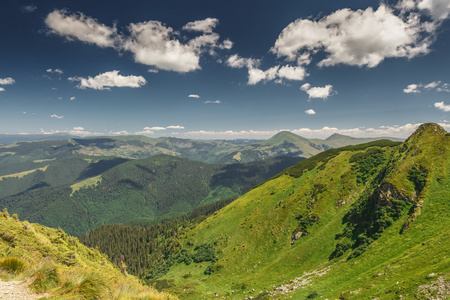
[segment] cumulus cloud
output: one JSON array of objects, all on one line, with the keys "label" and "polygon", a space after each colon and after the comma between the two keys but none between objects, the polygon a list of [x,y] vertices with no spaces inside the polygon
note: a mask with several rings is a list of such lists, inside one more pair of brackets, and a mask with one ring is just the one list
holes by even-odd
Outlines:
[{"label": "cumulus cloud", "polygon": [[219,20],[215,18],[206,18],[208,19],[200,20],[196,21],[187,23],[183,28],[184,30],[191,31],[199,31],[205,33],[212,33],[214,28],[216,27],[219,22]]},{"label": "cumulus cloud", "polygon": [[409,85],[404,89],[403,90],[404,93],[420,93],[419,86],[420,85],[415,84],[411,84]]},{"label": "cumulus cloud", "polygon": [[208,101],[203,102],[206,104],[221,104],[221,101],[219,100],[212,101],[210,100]]},{"label": "cumulus cloud", "polygon": [[0,87],[0,92],[2,92],[6,90],[2,87]]},{"label": "cumulus cloud", "polygon": [[438,102],[434,103],[434,107],[439,109],[445,112],[449,112],[450,110],[450,105],[448,105],[444,104],[443,100],[442,102]]},{"label": "cumulus cloud", "polygon": [[270,81],[276,79],[282,81],[283,79],[300,81],[304,79],[308,74],[305,68],[301,66],[293,66],[287,65],[285,66],[275,66],[264,71],[257,68],[250,68],[248,71],[248,80],[247,84],[251,85],[255,85],[261,81]]},{"label": "cumulus cloud", "polygon": [[225,64],[229,66],[229,67],[236,68],[240,69],[245,67],[249,69],[255,68],[255,67],[259,66],[261,60],[249,58],[243,58],[236,54],[233,54],[235,55],[232,55],[226,60]]},{"label": "cumulus cloud", "polygon": [[63,133],[80,136],[89,136],[100,135],[104,135],[104,133],[94,132],[90,132],[92,131],[85,130],[85,128],[80,126],[76,126],[71,129],[61,130],[55,130],[45,131],[45,130],[41,128],[40,131],[43,134],[54,134]]},{"label": "cumulus cloud", "polygon": [[88,17],[83,14],[70,14],[65,10],[55,10],[46,17],[45,21],[46,25],[50,28],[52,33],[62,36],[69,40],[73,40],[77,39],[84,42],[96,45],[100,47],[114,47],[118,36],[116,27],[109,27],[100,23],[95,19]]},{"label": "cumulus cloud", "polygon": [[50,117],[52,118],[63,119],[64,117],[65,116],[54,114],[53,113]]},{"label": "cumulus cloud", "polygon": [[71,102],[72,101],[76,100],[76,97],[72,96],[74,97],[70,97]]},{"label": "cumulus cloud", "polygon": [[31,5],[27,5],[22,7],[22,11],[27,13],[31,13],[37,10],[37,6],[33,4],[29,4]]},{"label": "cumulus cloud", "polygon": [[115,135],[130,135],[130,132],[129,132],[125,130],[120,130],[122,131],[111,131],[110,134]]},{"label": "cumulus cloud", "polygon": [[435,90],[439,92],[450,92],[450,84],[446,83],[444,83],[441,81],[434,81],[427,84],[420,83],[418,84],[411,84],[406,87],[403,91],[405,93],[420,93],[425,90]]},{"label": "cumulus cloud", "polygon": [[174,38],[174,29],[164,26],[160,21],[149,21],[135,24],[129,24],[130,37],[124,42],[123,49],[133,52],[135,61],[141,63],[154,66],[160,69],[181,72],[188,72],[196,70],[200,68],[199,63],[199,56],[191,46],[183,44],[178,40]]},{"label": "cumulus cloud", "polygon": [[309,109],[304,112],[309,115],[313,115],[317,113],[312,109]]},{"label": "cumulus cloud", "polygon": [[15,80],[13,78],[9,77],[5,78],[0,78],[0,85],[11,85],[15,83]]},{"label": "cumulus cloud", "polygon": [[430,23],[421,23],[420,19],[417,14],[412,13],[401,16],[395,15],[393,10],[385,5],[380,5],[377,11],[370,7],[364,10],[358,10],[342,9],[335,12],[318,20],[299,19],[286,26],[278,37],[271,51],[279,57],[284,57],[291,61],[299,60],[299,62],[310,63],[310,55],[322,51],[326,54],[325,58],[318,63],[319,66],[331,66],[339,64],[344,64],[356,66],[366,66],[370,68],[375,67],[386,58],[403,57],[411,58],[428,53],[431,42],[430,32],[436,28]]},{"label": "cumulus cloud", "polygon": [[200,98],[200,96],[196,94],[191,94],[187,96],[190,98]]},{"label": "cumulus cloud", "polygon": [[415,1],[417,2],[417,6],[419,9],[428,11],[432,16],[435,19],[440,21],[448,18],[450,14],[450,2],[447,0],[418,0],[420,1]]},{"label": "cumulus cloud", "polygon": [[63,74],[63,71],[60,69],[52,69],[50,68],[46,70],[46,72],[51,73]]},{"label": "cumulus cloud", "polygon": [[77,87],[81,89],[92,88],[90,89],[105,90],[110,90],[111,87],[123,87],[138,88],[147,83],[144,77],[131,75],[125,76],[120,75],[118,70],[114,70],[108,72],[102,73],[94,77],[82,78],[84,77],[69,77],[68,80],[73,81],[80,81],[80,83]]},{"label": "cumulus cloud", "polygon": [[309,95],[309,99],[313,98],[317,98],[326,99],[333,93],[333,86],[331,85],[327,85],[323,87],[311,87],[310,83],[305,83],[299,88],[304,91]]},{"label": "cumulus cloud", "polygon": [[156,127],[144,127],[144,130],[153,131],[167,130],[166,129],[165,127],[160,127],[154,126]]},{"label": "cumulus cloud", "polygon": [[111,47],[120,52],[127,51],[131,52],[136,62],[151,66],[163,70],[174,71],[182,73],[194,71],[201,68],[199,64],[200,56],[204,53],[215,54],[215,49],[229,49],[233,46],[231,40],[226,40],[222,43],[219,42],[220,36],[212,31],[218,23],[217,19],[210,18],[203,20],[191,22],[183,27],[187,30],[205,33],[182,44],[178,36],[178,32],[158,21],[151,21],[129,24],[126,30],[119,32],[115,26],[110,27],[80,13],[76,14],[70,13],[66,10],[55,10],[46,17],[45,22],[52,33],[62,36],[69,40],[77,40],[103,47]]},{"label": "cumulus cloud", "polygon": [[179,125],[171,125],[169,126],[163,127],[161,126],[145,127],[144,126],[143,131],[136,132],[136,134],[153,135],[155,131],[163,131],[169,129],[183,129],[186,127]]}]

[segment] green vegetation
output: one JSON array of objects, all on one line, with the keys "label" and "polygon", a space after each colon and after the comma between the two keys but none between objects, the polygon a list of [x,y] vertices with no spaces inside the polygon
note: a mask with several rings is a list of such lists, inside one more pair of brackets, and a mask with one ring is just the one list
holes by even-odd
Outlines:
[{"label": "green vegetation", "polygon": [[6,211],[0,214],[0,277],[4,280],[19,280],[27,283],[33,292],[41,294],[45,293],[45,299],[162,299],[175,299],[177,298],[166,293],[159,293],[152,288],[144,286],[134,276],[123,274],[120,269],[108,261],[107,257],[96,250],[89,249],[78,242],[76,238],[67,235],[61,230],[52,229],[36,224],[31,224],[27,222],[21,222],[16,218],[12,218]]},{"label": "green vegetation", "polygon": [[273,158],[253,163],[228,165],[215,165],[164,155],[144,159],[127,161],[119,158],[94,159],[96,157],[76,156],[51,163],[45,172],[37,171],[20,179],[7,178],[0,182],[0,191],[9,196],[0,198],[0,205],[30,221],[56,228],[61,227],[70,234],[79,235],[103,224],[126,223],[141,219],[157,222],[162,217],[170,218],[188,212],[201,205],[239,196],[254,186],[298,162],[298,158]]},{"label": "green vegetation", "polygon": [[[221,297],[237,299],[247,298],[262,299],[266,297],[302,299],[321,298],[326,299],[424,299],[429,298],[444,299],[449,297],[450,261],[447,251],[450,247],[450,204],[448,200],[450,193],[450,141],[443,129],[434,124],[424,124],[404,143],[379,142],[328,150],[301,162],[258,186],[193,227],[179,232],[177,249],[178,259],[164,258],[160,265],[172,260],[169,268],[157,281],[167,283],[161,287],[189,300]],[[204,253],[215,253],[213,261],[194,261],[192,255],[197,247]]]}]

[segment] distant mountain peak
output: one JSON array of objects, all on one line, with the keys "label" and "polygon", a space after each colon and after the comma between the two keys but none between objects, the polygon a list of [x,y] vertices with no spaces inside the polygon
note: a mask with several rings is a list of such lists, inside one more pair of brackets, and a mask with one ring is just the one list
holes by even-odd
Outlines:
[{"label": "distant mountain peak", "polygon": [[331,135],[327,138],[324,140],[329,141],[338,139],[347,138],[353,138],[349,136],[336,133],[335,133]]},{"label": "distant mountain peak", "polygon": [[307,139],[300,136],[289,131],[280,131],[272,137],[262,143],[261,145],[276,145],[281,144],[285,142],[294,143],[301,141],[308,141]]}]

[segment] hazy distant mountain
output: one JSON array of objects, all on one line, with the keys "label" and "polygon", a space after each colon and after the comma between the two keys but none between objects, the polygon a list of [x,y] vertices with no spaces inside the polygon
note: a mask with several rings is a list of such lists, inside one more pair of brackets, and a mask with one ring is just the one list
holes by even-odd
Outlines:
[{"label": "hazy distant mountain", "polygon": [[61,133],[58,133],[54,134],[0,134],[0,145],[5,145],[14,143],[19,142],[31,141],[48,140],[59,140],[66,139],[74,137],[74,136],[67,134]]}]

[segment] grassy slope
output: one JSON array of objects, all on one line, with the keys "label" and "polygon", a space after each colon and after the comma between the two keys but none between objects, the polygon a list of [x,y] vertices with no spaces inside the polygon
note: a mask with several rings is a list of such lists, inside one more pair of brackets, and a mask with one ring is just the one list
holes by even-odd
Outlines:
[{"label": "grassy slope", "polygon": [[[402,195],[410,196],[416,205],[409,204],[401,212],[399,218],[383,231],[380,238],[371,243],[361,256],[348,260],[351,248],[341,257],[330,259],[337,243],[336,236],[346,228],[345,215],[354,207],[366,201],[368,197],[361,197],[366,189],[369,196],[375,187],[356,181],[357,172],[348,161],[355,153],[370,150],[343,151],[323,165],[305,171],[301,177],[281,175],[248,192],[188,233],[185,238],[185,248],[192,252],[194,246],[205,242],[214,244],[219,259],[214,265],[215,272],[211,275],[204,275],[204,271],[210,262],[188,265],[176,264],[163,279],[173,280],[177,287],[171,289],[182,297],[191,298],[196,294],[198,298],[220,296],[240,298],[271,293],[277,298],[292,297],[296,299],[303,299],[316,293],[322,298],[335,299],[341,296],[345,299],[368,299],[375,297],[382,299],[397,299],[402,295],[403,299],[427,299],[419,285],[436,285],[439,277],[444,281],[449,280],[450,262],[447,251],[450,247],[450,204],[448,200],[450,192],[450,181],[448,175],[450,168],[449,138],[435,125],[425,125],[402,146],[384,149],[385,164],[378,166],[379,170],[388,167],[383,180],[392,183]],[[415,189],[413,183],[407,178],[412,166],[424,166],[428,172],[425,188],[419,194]],[[309,235],[300,238],[291,245],[292,235],[298,230],[299,214],[320,217],[319,222],[310,224],[308,228]],[[306,283],[300,287],[285,286],[290,292],[284,296],[279,288],[300,277],[299,282]],[[446,296],[436,299],[445,299],[450,293],[448,285],[442,289]],[[408,219],[411,227],[401,234],[399,234]],[[368,177],[368,182],[375,180],[379,171]]]},{"label": "grassy slope", "polygon": [[[200,205],[214,202],[223,199],[237,197],[250,188],[298,161],[293,158],[276,158],[254,163],[234,165],[213,165],[176,157],[162,155],[140,160],[133,160],[120,164],[101,173],[86,168],[91,165],[84,160],[70,168],[62,168],[63,161],[52,162],[57,166],[35,175],[30,174],[21,179],[6,178],[4,182],[0,181],[0,191],[7,192],[13,187],[12,182],[23,188],[22,193],[0,199],[0,206],[6,207],[13,213],[17,213],[28,220],[56,228],[60,227],[71,234],[78,235],[103,224],[120,222],[124,223],[141,218],[153,219],[169,214],[186,213]],[[70,179],[65,185],[28,188],[36,184],[37,175],[40,175],[41,183],[51,183],[66,177]],[[74,184],[76,178],[80,177],[80,173],[94,177],[83,177]],[[77,174],[77,176],[63,176],[66,172]]]},{"label": "grassy slope", "polygon": [[[40,293],[47,293],[46,299],[173,299],[177,298],[164,293],[159,293],[151,288],[142,286],[136,277],[122,274],[118,268],[108,261],[107,257],[94,250],[88,248],[79,243],[77,239],[67,235],[61,230],[50,229],[38,224],[31,224],[27,222],[21,222],[5,213],[0,213],[0,277],[4,280],[25,280],[33,291]],[[12,261],[18,262],[12,267],[5,262]]]}]

